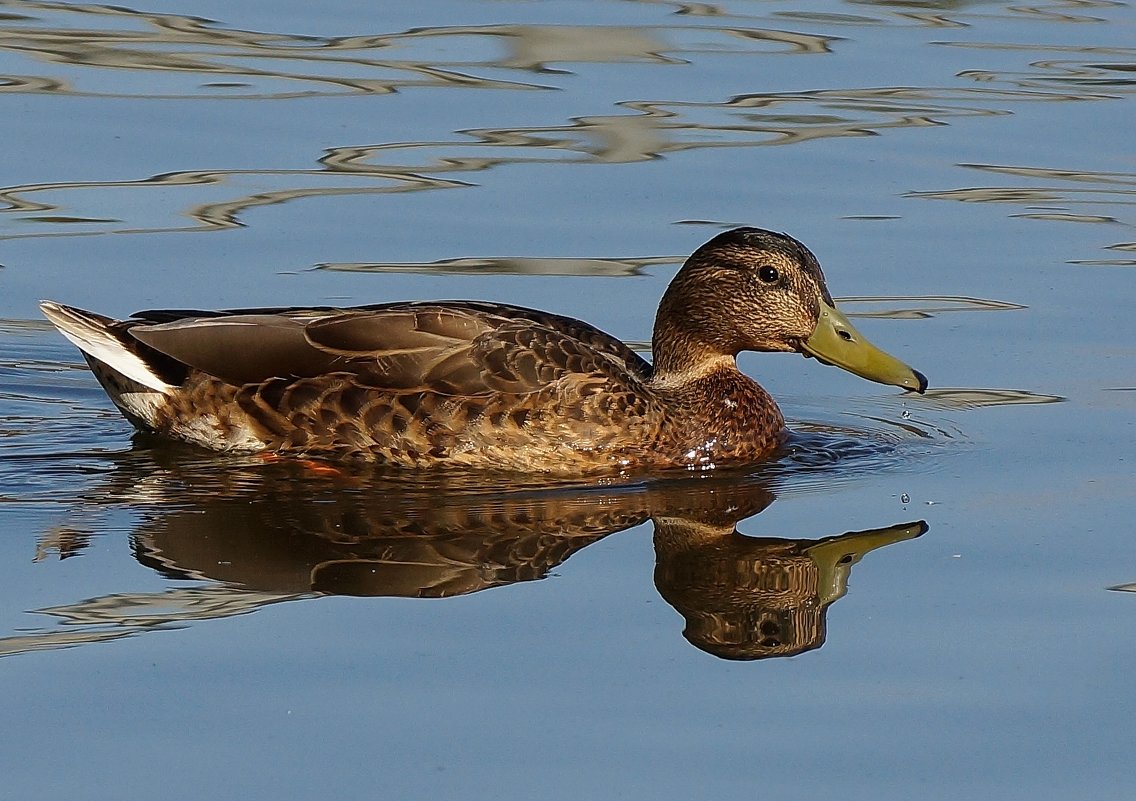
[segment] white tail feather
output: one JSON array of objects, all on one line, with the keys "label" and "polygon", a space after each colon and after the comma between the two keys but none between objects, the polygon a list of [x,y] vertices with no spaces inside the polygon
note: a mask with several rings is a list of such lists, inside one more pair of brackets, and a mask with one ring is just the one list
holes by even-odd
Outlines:
[{"label": "white tail feather", "polygon": [[51,301],[41,301],[40,307],[45,316],[55,325],[64,336],[90,357],[142,386],[166,394],[173,387],[158,376],[145,362],[129,349],[107,328],[108,318]]}]

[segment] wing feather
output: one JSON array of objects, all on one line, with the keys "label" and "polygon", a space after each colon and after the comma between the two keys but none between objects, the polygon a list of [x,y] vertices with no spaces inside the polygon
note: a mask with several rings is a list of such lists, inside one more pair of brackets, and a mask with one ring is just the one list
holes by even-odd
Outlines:
[{"label": "wing feather", "polygon": [[518,307],[466,301],[448,302],[400,303],[343,309],[257,309],[181,317],[177,311],[140,312],[128,331],[134,338],[163,354],[229,383],[242,385],[282,378],[312,378],[332,373],[351,373],[360,385],[375,389],[408,392],[419,391],[458,396],[480,396],[498,393],[521,395],[540,391],[565,380],[586,383],[615,381],[619,385],[640,387],[650,373],[650,366],[622,342],[579,320]]},{"label": "wing feather", "polygon": [[133,338],[178,361],[234,385],[262,382],[271,378],[315,377],[344,368],[344,357],[312,346],[305,337],[303,322],[276,315],[231,315],[205,318],[189,318],[153,325],[138,324],[127,329]]}]

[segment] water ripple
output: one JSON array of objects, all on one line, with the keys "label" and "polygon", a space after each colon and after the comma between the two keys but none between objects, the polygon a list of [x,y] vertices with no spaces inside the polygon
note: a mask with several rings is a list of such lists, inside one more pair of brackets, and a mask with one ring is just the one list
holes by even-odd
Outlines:
[{"label": "water ripple", "polygon": [[[1008,217],[1053,222],[1136,225],[1136,214],[1130,213],[1136,205],[1136,173],[1094,171],[1013,165],[959,164],[965,168],[1023,179],[1023,183],[1006,185],[970,187],[945,190],[908,192],[905,197],[932,200],[948,200],[958,202],[1004,204],[1023,208]],[[1074,259],[1071,264],[1114,266],[1129,266],[1136,263],[1132,258]],[[1122,242],[1106,246],[1104,249],[1126,253],[1136,250],[1136,243]],[[1117,212],[1130,212],[1118,216]]]},{"label": "water ripple", "polygon": [[[890,130],[948,125],[956,118],[1008,115],[1019,103],[1107,100],[1132,91],[1135,51],[1129,47],[1041,46],[968,42],[936,42],[944,47],[1053,53],[1014,73],[966,68],[957,75],[972,86],[875,86],[753,93],[706,99],[642,97],[619,100],[613,113],[575,116],[531,127],[485,127],[460,130],[456,140],[340,144],[312,157],[310,169],[186,170],[106,181],[43,182],[0,187],[8,239],[231,230],[245,224],[241,217],[254,208],[313,198],[469,187],[481,171],[519,164],[629,164],[693,150],[801,144],[824,139],[881,135]],[[344,93],[389,94],[417,87],[525,91],[568,88],[563,64],[648,64],[667,69],[682,67],[696,55],[785,56],[828,54],[840,38],[831,34],[789,30],[757,23],[762,18],[707,4],[673,4],[678,22],[659,26],[470,25],[327,37],[235,29],[206,19],[104,6],[27,1],[4,19],[2,45],[18,68],[0,78],[0,92],[148,98],[273,99]],[[825,25],[882,25],[918,17],[921,24],[949,25],[983,13],[966,5],[873,3],[880,17],[774,12],[767,19]],[[1079,17],[1074,10],[1115,5],[1064,3],[1054,6],[1010,8],[1007,13],[1068,20]],[[1039,219],[1110,222],[1113,214],[1044,209],[1025,212]],[[238,188],[253,181],[259,189],[251,194]],[[911,193],[911,197],[947,197],[941,193]]]},{"label": "water ripple", "polygon": [[[13,15],[5,20],[8,35],[3,48],[16,55],[56,67],[56,76],[8,76],[0,91],[67,94],[74,96],[237,99],[278,99],[337,94],[389,94],[408,89],[430,87],[523,90],[555,88],[515,77],[491,77],[497,71],[532,73],[548,76],[572,74],[558,65],[580,63],[651,63],[682,66],[690,54],[734,52],[815,54],[828,52],[837,37],[751,26],[710,27],[702,25],[635,26],[503,25],[428,27],[389,33],[327,37],[223,28],[213,21],[190,16],[141,12],[118,7],[29,1],[20,7],[37,12],[37,17]],[[148,80],[133,93],[112,71],[147,72]]]}]

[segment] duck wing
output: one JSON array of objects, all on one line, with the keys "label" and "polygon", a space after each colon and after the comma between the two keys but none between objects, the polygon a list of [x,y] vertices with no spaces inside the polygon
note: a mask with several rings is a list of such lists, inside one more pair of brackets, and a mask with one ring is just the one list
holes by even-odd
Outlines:
[{"label": "duck wing", "polygon": [[650,365],[620,341],[583,322],[520,307],[462,302],[400,303],[342,309],[244,309],[227,312],[149,311],[136,314],[128,330],[131,336],[160,353],[233,385],[265,382],[271,378],[310,377],[347,372],[362,386],[395,391],[428,391],[446,395],[524,394],[536,391],[570,375],[637,384],[650,376]]}]

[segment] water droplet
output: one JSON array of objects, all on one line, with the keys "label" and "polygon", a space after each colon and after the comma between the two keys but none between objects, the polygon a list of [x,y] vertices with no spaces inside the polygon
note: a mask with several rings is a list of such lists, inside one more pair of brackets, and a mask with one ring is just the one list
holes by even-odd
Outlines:
[{"label": "water droplet", "polygon": [[911,414],[909,410],[904,409],[901,414],[901,418],[905,420],[909,420],[911,418]]},{"label": "water droplet", "polygon": [[907,493],[903,493],[900,497],[901,502],[905,504],[909,503],[909,497]]}]

